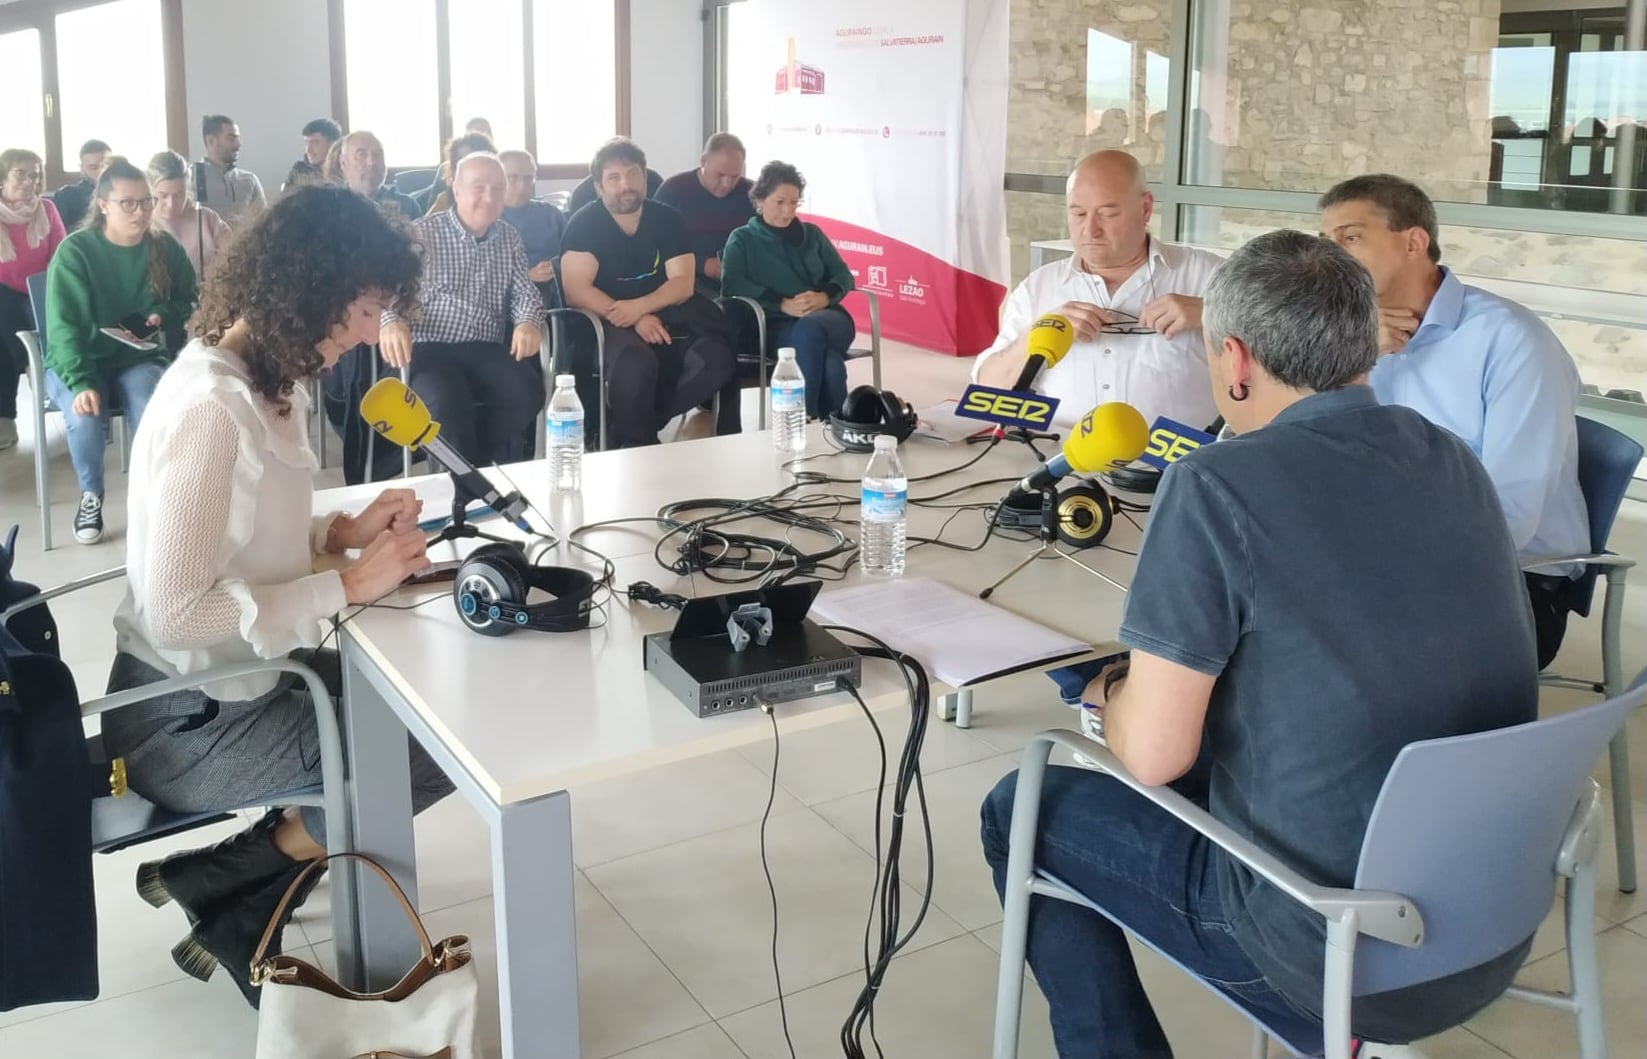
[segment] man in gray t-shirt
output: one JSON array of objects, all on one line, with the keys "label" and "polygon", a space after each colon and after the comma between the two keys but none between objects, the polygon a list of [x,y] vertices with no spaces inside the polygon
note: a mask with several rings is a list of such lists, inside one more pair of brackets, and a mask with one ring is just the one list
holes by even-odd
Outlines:
[{"label": "man in gray t-shirt", "polygon": [[[1376,311],[1371,284],[1348,255],[1314,236],[1281,231],[1258,238],[1234,254],[1208,291],[1204,326],[1217,403],[1238,437],[1199,449],[1165,474],[1138,559],[1119,639],[1133,649],[1128,674],[1106,674],[1089,687],[1084,701],[1102,706],[1108,746],[1145,783],[1175,783],[1225,823],[1324,886],[1350,886],[1370,813],[1394,756],[1409,742],[1523,723],[1535,715],[1538,689],[1532,620],[1502,509],[1484,467],[1461,441],[1406,408],[1380,406],[1363,380],[1376,355]],[[1053,769],[1047,781],[1037,862],[1179,961],[1278,1019],[1316,1021],[1321,1001],[1324,924],[1183,825],[1111,779],[1078,769]],[[1133,968],[1123,935],[1109,920],[1072,905],[1043,901],[1030,920],[1029,960],[1048,999],[1060,1055],[1170,1055]],[[1376,1039],[1409,1040],[1457,1024],[1501,993],[1526,954],[1525,944],[1442,983],[1356,1000],[1356,1032]],[[983,809],[985,851],[1001,884],[1015,775],[996,787]]]}]

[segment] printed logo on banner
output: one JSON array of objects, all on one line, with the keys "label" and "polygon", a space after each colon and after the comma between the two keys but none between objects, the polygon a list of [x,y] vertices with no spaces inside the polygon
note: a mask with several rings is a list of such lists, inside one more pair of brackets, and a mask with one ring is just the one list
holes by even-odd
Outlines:
[{"label": "printed logo on banner", "polygon": [[925,288],[912,274],[908,279],[898,282],[898,294],[914,299],[924,301],[926,293]]},{"label": "printed logo on banner", "polygon": [[820,69],[797,61],[795,40],[792,36],[787,39],[787,57],[785,65],[776,72],[774,84],[774,94],[822,95],[825,91],[825,73]]},{"label": "printed logo on banner", "polygon": [[886,266],[875,265],[868,268],[868,286],[884,290],[888,289],[888,271]]}]

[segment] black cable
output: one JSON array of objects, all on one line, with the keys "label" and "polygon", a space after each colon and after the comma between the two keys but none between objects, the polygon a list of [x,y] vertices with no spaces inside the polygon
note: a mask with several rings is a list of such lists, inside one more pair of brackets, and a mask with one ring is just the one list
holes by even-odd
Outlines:
[{"label": "black cable", "polygon": [[759,824],[759,839],[761,863],[769,891],[772,916],[771,959],[784,1037],[791,1059],[795,1059],[796,1054],[788,1023],[786,1002],[783,990],[778,954],[779,922],[778,900],[768,858],[767,841],[767,829],[776,794],[780,753],[779,731],[772,703],[762,700],[759,707],[771,721],[773,737],[773,756],[768,799]]}]

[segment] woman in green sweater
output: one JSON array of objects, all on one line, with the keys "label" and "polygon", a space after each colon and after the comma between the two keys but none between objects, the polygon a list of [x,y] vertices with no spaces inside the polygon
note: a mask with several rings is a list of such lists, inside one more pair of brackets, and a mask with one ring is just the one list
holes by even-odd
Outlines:
[{"label": "woman in green sweater", "polygon": [[794,347],[805,382],[807,417],[817,419],[838,412],[847,394],[845,357],[856,334],[855,323],[839,303],[854,286],[852,275],[827,236],[817,226],[795,218],[806,182],[795,166],[777,160],[764,165],[750,194],[757,216],[731,233],[722,256],[722,294],[754,298],[766,309],[769,348]]},{"label": "woman in green sweater", "polygon": [[[154,202],[145,173],[123,159],[117,159],[102,173],[84,226],[64,239],[48,268],[44,352],[47,394],[65,416],[70,454],[82,492],[74,528],[79,543],[95,544],[103,534],[104,449],[110,396],[115,395],[132,430],[136,430],[150,396],[171,358],[163,343],[166,331],[178,331],[196,302],[196,276],[184,250],[173,237],[150,226]],[[152,331],[150,348],[141,348],[103,332],[103,328]]]}]

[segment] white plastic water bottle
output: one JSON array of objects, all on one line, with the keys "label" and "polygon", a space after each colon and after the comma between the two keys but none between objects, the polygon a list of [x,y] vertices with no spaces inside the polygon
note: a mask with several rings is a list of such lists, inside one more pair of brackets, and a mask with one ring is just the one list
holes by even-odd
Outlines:
[{"label": "white plastic water bottle", "polygon": [[584,411],[575,388],[575,375],[561,374],[555,377],[555,389],[548,406],[546,417],[547,446],[551,486],[554,491],[575,492],[581,491],[581,459],[584,447]]},{"label": "white plastic water bottle", "polygon": [[860,561],[865,572],[871,576],[894,577],[902,575],[905,570],[907,479],[897,452],[897,439],[890,435],[880,435],[875,438],[875,449],[862,480],[861,495]]},{"label": "white plastic water bottle", "polygon": [[804,452],[806,445],[805,379],[796,360],[795,350],[789,346],[778,349],[778,360],[770,380],[770,408],[773,425],[774,448],[781,453],[798,455]]}]

